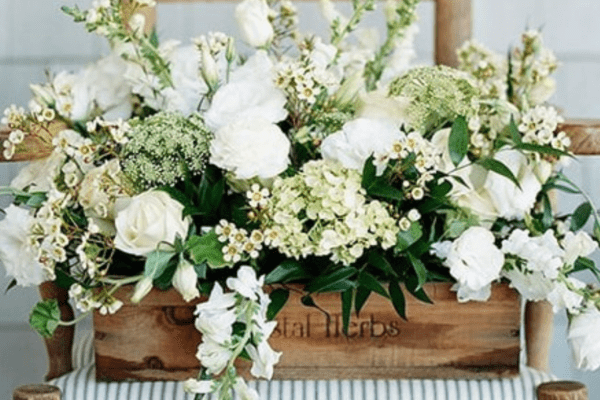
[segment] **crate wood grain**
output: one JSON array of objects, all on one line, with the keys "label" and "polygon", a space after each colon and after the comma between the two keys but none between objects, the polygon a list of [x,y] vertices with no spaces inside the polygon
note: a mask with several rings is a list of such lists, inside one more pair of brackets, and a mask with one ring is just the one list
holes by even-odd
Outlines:
[{"label": "crate wood grain", "polygon": [[[278,325],[270,340],[272,348],[284,352],[275,370],[274,379],[380,379],[403,378],[481,378],[517,376],[519,363],[520,299],[517,293],[504,284],[494,286],[491,299],[482,303],[458,303],[449,283],[426,284],[425,290],[435,304],[427,304],[406,295],[408,322],[399,317],[388,300],[373,293],[358,317],[353,314],[347,338],[342,332],[341,303],[339,294],[318,294],[313,297],[323,311],[303,306],[300,301],[301,293],[293,291],[287,304],[277,317]],[[199,367],[195,354],[202,337],[194,327],[193,305],[186,304],[175,291],[161,292],[154,290],[137,306],[126,303],[131,293],[131,287],[116,294],[127,304],[117,314],[109,316],[94,315],[97,378],[101,380],[182,380],[196,375]],[[244,361],[239,364],[247,370],[251,364]]]}]

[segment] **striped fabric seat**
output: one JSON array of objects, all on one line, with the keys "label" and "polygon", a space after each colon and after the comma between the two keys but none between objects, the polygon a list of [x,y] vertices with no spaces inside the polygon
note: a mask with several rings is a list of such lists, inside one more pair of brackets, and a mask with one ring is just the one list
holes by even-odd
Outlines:
[{"label": "striped fabric seat", "polygon": [[[478,380],[433,380],[429,379],[367,380],[293,381],[257,381],[249,382],[249,386],[259,391],[261,400],[536,400],[535,389],[540,383],[556,379],[551,375],[522,366],[520,376],[515,378],[509,378]],[[96,382],[93,361],[93,342],[91,334],[83,337],[75,347],[73,354],[74,371],[50,382],[61,388],[64,400],[193,400],[194,396],[185,393],[180,382]]]}]

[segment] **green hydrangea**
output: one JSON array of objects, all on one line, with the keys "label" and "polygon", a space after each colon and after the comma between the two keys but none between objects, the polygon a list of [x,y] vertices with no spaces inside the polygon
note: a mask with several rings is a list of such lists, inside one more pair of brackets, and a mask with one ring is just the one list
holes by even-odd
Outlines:
[{"label": "green hydrangea", "polygon": [[124,147],[122,155],[122,171],[143,190],[162,185],[173,185],[182,180],[188,172],[193,175],[198,175],[204,170],[209,154],[209,145],[213,135],[205,126],[201,117],[197,114],[186,117],[178,113],[166,112],[161,112],[142,120],[137,119],[130,122],[131,127],[130,140]]},{"label": "green hydrangea", "polygon": [[409,102],[407,113],[411,127],[424,133],[428,133],[433,129],[438,128],[448,121],[452,121],[458,116],[470,117],[476,113],[479,92],[469,76],[463,72],[444,66],[416,68],[397,78],[390,83],[389,92],[390,96],[407,98]]}]

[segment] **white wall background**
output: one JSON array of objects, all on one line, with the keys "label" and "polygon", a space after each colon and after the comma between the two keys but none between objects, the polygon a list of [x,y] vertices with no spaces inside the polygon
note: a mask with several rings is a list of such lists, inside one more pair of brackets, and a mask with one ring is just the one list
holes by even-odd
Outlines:
[{"label": "white wall background", "polygon": [[[509,46],[517,44],[521,32],[526,28],[543,28],[547,45],[555,50],[563,65],[557,74],[558,90],[552,101],[570,117],[600,118],[600,0],[473,0],[474,22],[474,37],[498,52],[506,52]],[[0,0],[0,111],[11,104],[26,105],[29,98],[29,83],[45,82],[45,69],[69,68],[74,69],[91,62],[107,50],[101,39],[84,32],[82,26],[74,24],[58,9],[63,5],[72,5],[74,0]],[[19,384],[42,381],[45,370],[46,356],[41,342],[27,326],[28,312],[37,298],[35,290],[20,289],[0,295],[0,398],[8,399],[13,388]],[[232,12],[234,3],[202,3],[191,5],[160,5],[159,10],[159,33],[162,38],[175,38],[185,41],[189,38],[213,30],[220,30],[232,34],[236,33]],[[555,321],[555,336],[551,363],[553,372],[561,378],[584,381],[590,389],[590,399],[600,398],[600,372],[582,373],[574,369],[565,340],[566,318],[560,314]],[[567,172],[600,203],[600,188],[597,184],[600,160],[590,157],[577,162]],[[419,6],[421,13],[421,32],[416,40],[420,62],[431,63],[433,44],[433,3],[426,2]],[[326,32],[315,3],[300,3],[301,29],[321,33]],[[0,165],[0,185],[7,185],[17,169],[17,165]],[[9,282],[0,271],[0,289],[2,293]],[[577,204],[578,199],[564,198],[561,203],[570,206]],[[77,0],[80,6],[87,7],[92,0]]]}]

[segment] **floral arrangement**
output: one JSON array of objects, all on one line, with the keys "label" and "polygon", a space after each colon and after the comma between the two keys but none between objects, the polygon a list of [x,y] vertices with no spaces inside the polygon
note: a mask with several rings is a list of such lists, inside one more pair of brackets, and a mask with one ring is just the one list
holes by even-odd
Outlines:
[{"label": "floral arrangement", "polygon": [[[285,303],[287,283],[304,283],[306,303],[318,292],[341,292],[347,331],[351,309],[360,310],[370,294],[387,297],[403,318],[406,294],[428,301],[423,285],[427,281],[452,281],[460,302],[487,300],[492,282],[507,280],[527,300],[550,300],[556,311],[566,309],[570,317],[569,339],[579,368],[600,368],[600,292],[570,275],[586,269],[600,276],[589,255],[597,249],[600,230],[598,215],[588,198],[571,214],[555,215],[550,199],[553,189],[582,194],[559,170],[570,160],[568,137],[556,128],[563,119],[546,102],[555,89],[552,74],[559,64],[537,31],[527,31],[507,60],[473,41],[459,49],[460,67],[411,67],[417,0],[389,0],[383,4],[387,31],[383,41],[374,42],[372,32],[361,25],[363,15],[377,8],[373,0],[353,0],[351,16],[343,15],[327,0],[320,3],[331,32],[328,40],[298,32],[296,8],[287,0],[243,0],[234,11],[244,41],[253,50],[242,56],[234,39],[218,32],[198,37],[187,47],[171,41],[159,43],[155,33],[146,33],[142,8],[155,5],[153,0],[93,0],[91,9],[63,8],[66,13],[88,30],[109,39],[113,53],[82,71],[57,73],[45,84],[31,86],[34,95],[27,110],[12,105],[1,120],[12,132],[3,145],[6,160],[17,154],[35,154],[38,159],[26,166],[3,193],[14,197],[0,224],[0,257],[15,285],[30,286],[50,279],[66,289],[82,316],[95,310],[103,314],[116,313],[122,305],[113,295],[121,285],[136,284],[132,302],[140,302],[152,288],[175,288],[187,302],[208,294],[208,301],[198,304],[196,326],[204,335],[196,354],[202,366],[199,377],[185,382],[186,391],[229,399],[235,393],[248,400],[258,397],[238,375],[233,362],[239,357],[251,360],[253,376],[270,379],[280,355],[267,344],[277,322],[270,320]],[[29,321],[41,334],[49,337],[62,322],[56,301],[45,301],[35,306]],[[277,296],[264,294],[264,285],[278,285]],[[593,216],[594,237],[581,230]]]}]

